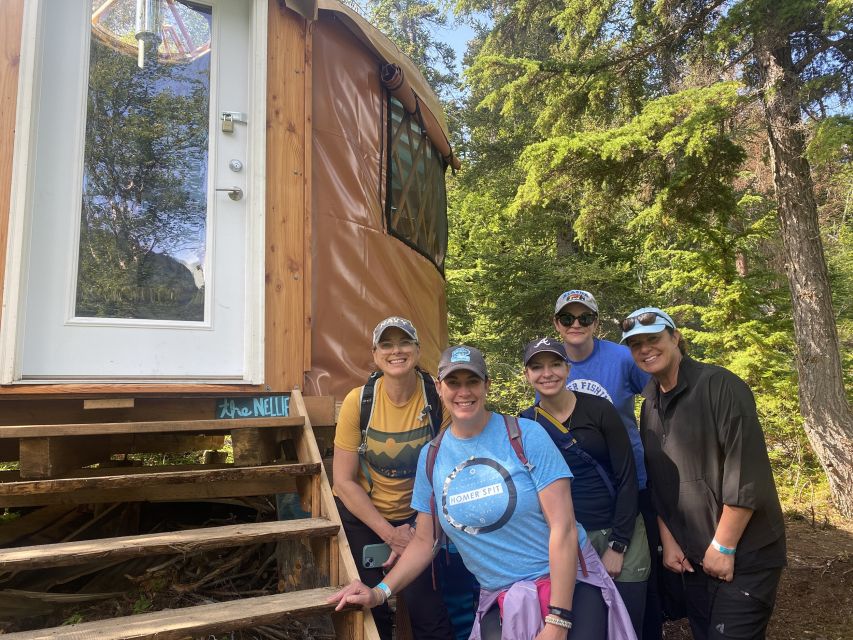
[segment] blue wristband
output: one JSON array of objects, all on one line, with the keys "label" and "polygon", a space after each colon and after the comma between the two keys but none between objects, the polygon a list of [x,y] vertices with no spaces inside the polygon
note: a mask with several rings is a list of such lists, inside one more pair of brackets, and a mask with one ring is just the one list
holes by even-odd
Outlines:
[{"label": "blue wristband", "polygon": [[378,583],[375,588],[379,589],[385,596],[386,601],[391,598],[392,592],[389,586],[383,582]]},{"label": "blue wristband", "polygon": [[711,546],[719,552],[725,555],[735,555],[736,551],[736,548],[732,548],[724,546],[721,544],[714,538],[711,543]]}]

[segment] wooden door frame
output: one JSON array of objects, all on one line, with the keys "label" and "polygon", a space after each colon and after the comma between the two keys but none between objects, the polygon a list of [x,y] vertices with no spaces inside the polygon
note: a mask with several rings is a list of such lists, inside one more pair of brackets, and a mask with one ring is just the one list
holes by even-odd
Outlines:
[{"label": "wooden door frame", "polygon": [[[27,213],[33,188],[30,168],[33,151],[36,104],[36,74],[39,70],[37,37],[40,12],[46,4],[44,0],[27,0],[23,5],[20,38],[20,52],[17,82],[14,148],[9,150],[11,164],[10,197],[4,273],[2,319],[0,323],[0,385],[24,385],[33,383],[21,379],[21,333],[19,323],[23,303],[24,254],[29,236],[30,218]],[[252,196],[247,208],[247,269],[249,275],[245,304],[244,349],[244,385],[261,385],[265,378],[265,315],[266,177],[266,148],[268,0],[251,0],[252,53],[250,57],[249,140],[247,159],[252,172],[248,187]],[[189,386],[203,385],[204,381],[186,381]],[[38,383],[38,387],[56,387]],[[104,384],[93,385],[102,389]]]}]

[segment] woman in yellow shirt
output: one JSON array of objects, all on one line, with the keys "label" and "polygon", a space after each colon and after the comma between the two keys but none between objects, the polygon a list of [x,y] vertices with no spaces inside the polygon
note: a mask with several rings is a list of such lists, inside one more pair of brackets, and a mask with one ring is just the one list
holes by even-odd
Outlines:
[{"label": "woman in yellow shirt", "polygon": [[[410,321],[399,317],[390,317],[379,323],[373,333],[373,361],[382,375],[375,382],[372,408],[366,429],[362,431],[360,422],[363,387],[354,388],[343,401],[336,429],[333,467],[334,491],[344,527],[362,581],[372,585],[382,580],[384,566],[388,570],[406,547],[414,534],[415,511],[410,506],[419,453],[441,425],[432,425],[426,385],[433,383],[417,369],[420,352],[416,329]],[[432,571],[428,568],[398,595],[406,601],[415,640],[452,638],[453,632],[441,594],[433,588]],[[384,543],[390,547],[390,557],[382,566],[364,567],[363,547]],[[387,604],[372,611],[382,640],[390,640],[392,635],[392,616]]]}]

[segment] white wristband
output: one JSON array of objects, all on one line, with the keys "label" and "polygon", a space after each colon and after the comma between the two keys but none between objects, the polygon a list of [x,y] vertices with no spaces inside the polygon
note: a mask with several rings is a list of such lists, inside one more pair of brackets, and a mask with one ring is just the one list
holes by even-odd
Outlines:
[{"label": "white wristband", "polygon": [[725,555],[735,555],[736,551],[736,547],[727,547],[721,544],[714,538],[711,543],[712,547],[719,552]]}]

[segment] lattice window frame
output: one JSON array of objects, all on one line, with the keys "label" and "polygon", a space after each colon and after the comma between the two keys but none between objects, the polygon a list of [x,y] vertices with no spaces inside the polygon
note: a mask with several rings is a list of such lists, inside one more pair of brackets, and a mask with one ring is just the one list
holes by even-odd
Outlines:
[{"label": "lattice window frame", "polygon": [[408,114],[397,100],[389,96],[387,114],[388,135],[387,156],[387,181],[385,215],[388,232],[429,259],[443,275],[447,244],[447,205],[444,175],[447,166],[423,130],[417,116]]}]

